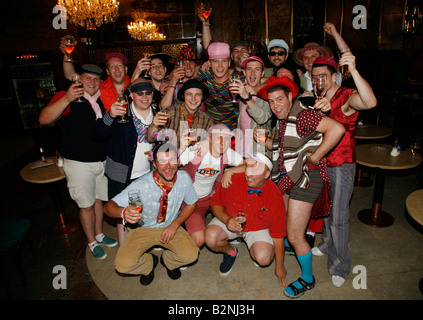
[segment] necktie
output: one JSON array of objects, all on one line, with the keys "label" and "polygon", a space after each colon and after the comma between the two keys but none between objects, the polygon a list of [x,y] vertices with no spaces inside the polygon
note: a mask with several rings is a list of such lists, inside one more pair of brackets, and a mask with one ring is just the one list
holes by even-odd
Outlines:
[{"label": "necktie", "polygon": [[168,204],[168,195],[171,191],[176,181],[176,175],[173,181],[167,187],[160,179],[157,170],[156,170],[154,171],[153,172],[153,179],[157,185],[163,192],[160,199],[160,205],[158,214],[157,219],[157,223],[161,223],[165,222]]},{"label": "necktie", "polygon": [[260,189],[256,190],[248,188],[247,190],[248,194],[253,194],[255,193],[259,196],[261,196],[262,190]]}]

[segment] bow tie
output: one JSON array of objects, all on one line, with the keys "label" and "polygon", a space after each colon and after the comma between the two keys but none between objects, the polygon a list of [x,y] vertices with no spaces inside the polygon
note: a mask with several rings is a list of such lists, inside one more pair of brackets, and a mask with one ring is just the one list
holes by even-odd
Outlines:
[{"label": "bow tie", "polygon": [[259,196],[261,195],[262,191],[261,189],[256,190],[248,188],[247,190],[248,194],[252,194],[255,193]]}]

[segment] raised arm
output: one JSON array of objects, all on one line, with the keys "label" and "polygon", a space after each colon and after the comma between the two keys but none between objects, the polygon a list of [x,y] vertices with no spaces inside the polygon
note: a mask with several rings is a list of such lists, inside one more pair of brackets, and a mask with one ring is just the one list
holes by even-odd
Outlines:
[{"label": "raised arm", "polygon": [[343,53],[349,51],[350,51],[350,49],[345,41],[342,37],[338,32],[334,24],[330,22],[327,22],[323,27],[326,32],[333,37],[336,42],[338,48],[341,53]]},{"label": "raised arm", "polygon": [[345,52],[339,62],[341,64],[348,64],[348,69],[354,81],[355,85],[357,89],[357,93],[353,94],[342,108],[343,113],[346,115],[350,115],[360,110],[367,110],[372,108],[377,105],[377,99],[371,87],[368,83],[360,74],[356,68],[355,57],[351,52]]}]

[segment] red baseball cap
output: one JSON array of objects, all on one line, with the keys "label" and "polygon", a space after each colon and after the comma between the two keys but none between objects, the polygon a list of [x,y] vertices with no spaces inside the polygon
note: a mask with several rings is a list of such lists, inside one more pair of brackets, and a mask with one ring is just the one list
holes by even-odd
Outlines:
[{"label": "red baseball cap", "polygon": [[263,63],[262,59],[256,56],[250,56],[248,57],[244,60],[243,60],[241,64],[242,68],[245,68],[246,64],[251,61],[257,61],[261,63],[263,67],[263,69],[265,68],[264,61]]},{"label": "red baseball cap", "polygon": [[298,95],[299,91],[297,86],[294,81],[285,76],[283,77],[276,77],[272,76],[268,78],[268,80],[267,84],[258,91],[257,94],[259,97],[267,101],[268,99],[267,93],[270,88],[274,86],[279,85],[286,87],[287,87],[292,94],[293,99]]},{"label": "red baseball cap", "polygon": [[110,53],[106,54],[105,59],[106,65],[108,61],[108,60],[112,58],[117,58],[121,59],[124,65],[128,65],[130,61],[129,60],[124,54],[117,52],[112,52],[114,53]]}]

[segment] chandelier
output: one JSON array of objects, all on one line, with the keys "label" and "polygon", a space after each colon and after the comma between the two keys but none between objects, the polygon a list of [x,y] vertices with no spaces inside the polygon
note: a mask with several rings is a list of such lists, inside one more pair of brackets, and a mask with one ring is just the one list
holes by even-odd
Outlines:
[{"label": "chandelier", "polygon": [[146,12],[137,11],[133,11],[132,14],[134,21],[130,23],[127,27],[129,33],[131,37],[140,41],[166,40],[166,36],[163,34],[158,32],[156,24],[146,20],[147,16]]},{"label": "chandelier", "polygon": [[119,2],[115,0],[58,0],[57,6],[64,6],[68,15],[68,19],[72,24],[84,27],[88,30],[93,30],[105,23],[111,23],[117,20],[118,14]]}]

